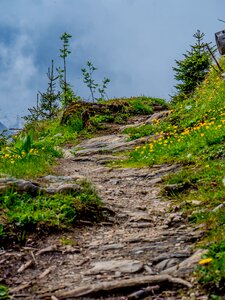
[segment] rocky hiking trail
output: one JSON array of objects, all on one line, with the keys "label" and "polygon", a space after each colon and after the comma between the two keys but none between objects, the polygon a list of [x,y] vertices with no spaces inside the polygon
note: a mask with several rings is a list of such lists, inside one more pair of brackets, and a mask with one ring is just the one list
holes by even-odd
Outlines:
[{"label": "rocky hiking trail", "polygon": [[[0,277],[4,276],[9,286],[14,299],[125,299],[209,299],[197,290],[191,274],[201,257],[203,251],[194,249],[193,245],[202,235],[201,229],[191,227],[183,215],[175,210],[169,200],[164,198],[160,192],[163,186],[162,178],[168,173],[179,171],[180,165],[157,165],[147,168],[116,168],[107,166],[107,162],[122,158],[113,153],[133,148],[136,144],[145,142],[146,138],[127,143],[127,137],[114,129],[114,133],[103,135],[87,140],[82,141],[75,149],[64,149],[64,158],[60,159],[57,168],[57,175],[46,178],[55,184],[59,182],[64,184],[80,178],[85,178],[95,186],[106,208],[107,220],[101,223],[91,224],[85,221],[73,230],[59,234],[54,234],[44,238],[35,247],[29,246],[23,247],[17,251],[0,251],[0,262],[6,268]],[[63,245],[60,241],[62,237],[75,242],[70,245]],[[144,120],[136,120],[140,123]]]}]

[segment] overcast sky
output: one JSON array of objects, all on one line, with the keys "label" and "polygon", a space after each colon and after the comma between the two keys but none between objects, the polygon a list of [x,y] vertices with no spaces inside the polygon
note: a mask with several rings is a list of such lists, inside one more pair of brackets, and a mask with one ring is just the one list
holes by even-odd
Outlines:
[{"label": "overcast sky", "polygon": [[27,115],[27,108],[35,104],[37,91],[45,91],[47,83],[46,72],[53,58],[58,67],[61,63],[59,56],[59,50],[61,46],[60,36],[65,32],[71,33],[72,37],[70,44],[71,53],[68,59],[68,79],[77,94],[88,99],[89,93],[82,80],[81,68],[85,66],[87,60],[91,60],[98,69],[95,76],[97,82],[102,80],[104,76],[111,79],[108,89],[108,97],[124,97],[140,95],[159,97],[169,99],[169,95],[174,93],[174,75],[172,68],[175,64],[175,59],[182,59],[182,55],[194,42],[193,35],[198,28],[205,33],[205,42],[214,41],[214,33],[225,28],[225,24],[218,21],[217,18],[225,19],[225,0],[219,0],[0,0],[0,120],[11,126],[18,115]]}]

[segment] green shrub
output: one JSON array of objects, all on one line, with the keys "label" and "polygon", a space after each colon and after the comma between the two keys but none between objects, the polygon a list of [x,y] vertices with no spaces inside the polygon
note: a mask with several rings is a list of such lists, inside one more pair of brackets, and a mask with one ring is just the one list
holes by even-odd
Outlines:
[{"label": "green shrub", "polygon": [[82,131],[84,128],[84,124],[82,118],[78,116],[73,116],[75,117],[71,118],[68,120],[66,125],[67,125],[68,130],[73,130],[73,131],[78,133]]}]

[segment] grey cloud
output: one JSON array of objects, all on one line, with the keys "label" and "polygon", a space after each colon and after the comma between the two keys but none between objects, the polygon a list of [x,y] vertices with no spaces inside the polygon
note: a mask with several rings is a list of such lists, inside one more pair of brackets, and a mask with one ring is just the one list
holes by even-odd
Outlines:
[{"label": "grey cloud", "polygon": [[120,0],[5,0],[1,0],[0,28],[6,28],[0,32],[0,110],[13,114],[24,114],[26,108],[31,106],[35,103],[36,91],[46,89],[46,71],[52,59],[59,65],[58,49],[62,46],[58,37],[65,31],[72,34],[71,46],[72,52],[69,58],[69,78],[75,89],[81,96],[88,98],[88,92],[82,81],[81,69],[87,60],[91,60],[99,69],[96,73],[96,81],[101,80],[105,75],[111,79],[108,92],[109,96],[127,96],[143,94],[168,98],[168,94],[172,94],[174,82],[172,68],[175,59],[179,59],[193,41],[192,35],[198,28],[206,33],[206,38],[209,42],[214,39],[214,32],[223,28],[223,24],[216,20],[224,17],[220,13],[224,11],[225,5],[223,0]]}]

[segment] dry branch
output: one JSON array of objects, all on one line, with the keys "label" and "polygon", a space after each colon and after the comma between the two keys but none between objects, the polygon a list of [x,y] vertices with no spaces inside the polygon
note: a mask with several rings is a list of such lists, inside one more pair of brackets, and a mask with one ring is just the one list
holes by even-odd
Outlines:
[{"label": "dry branch", "polygon": [[40,250],[36,253],[36,256],[40,255],[45,253],[58,251],[58,246],[56,245],[53,245],[49,246]]},{"label": "dry branch", "polygon": [[22,284],[14,288],[10,289],[10,294],[13,294],[18,292],[31,286],[33,283],[31,280],[30,282],[28,282],[24,284]]},{"label": "dry branch", "polygon": [[33,252],[31,250],[31,255],[35,264],[36,265],[37,265],[37,261],[35,257]]},{"label": "dry branch", "polygon": [[34,265],[34,260],[32,259],[28,261],[19,268],[17,272],[20,273],[21,273],[28,268],[29,268],[29,267]]},{"label": "dry branch", "polygon": [[48,274],[56,268],[55,266],[50,266],[50,267],[45,270],[45,271],[40,274],[38,278],[41,279],[48,275]]},{"label": "dry branch", "polygon": [[142,287],[151,284],[164,284],[181,285],[191,289],[192,285],[190,283],[180,278],[176,278],[169,275],[155,275],[153,276],[142,276],[134,278],[122,280],[113,281],[109,282],[102,282],[98,284],[92,284],[73,289],[73,290],[56,294],[56,297],[61,300],[73,297],[79,297],[83,296],[92,295],[102,292],[109,292],[107,293],[123,290],[129,288]]}]

